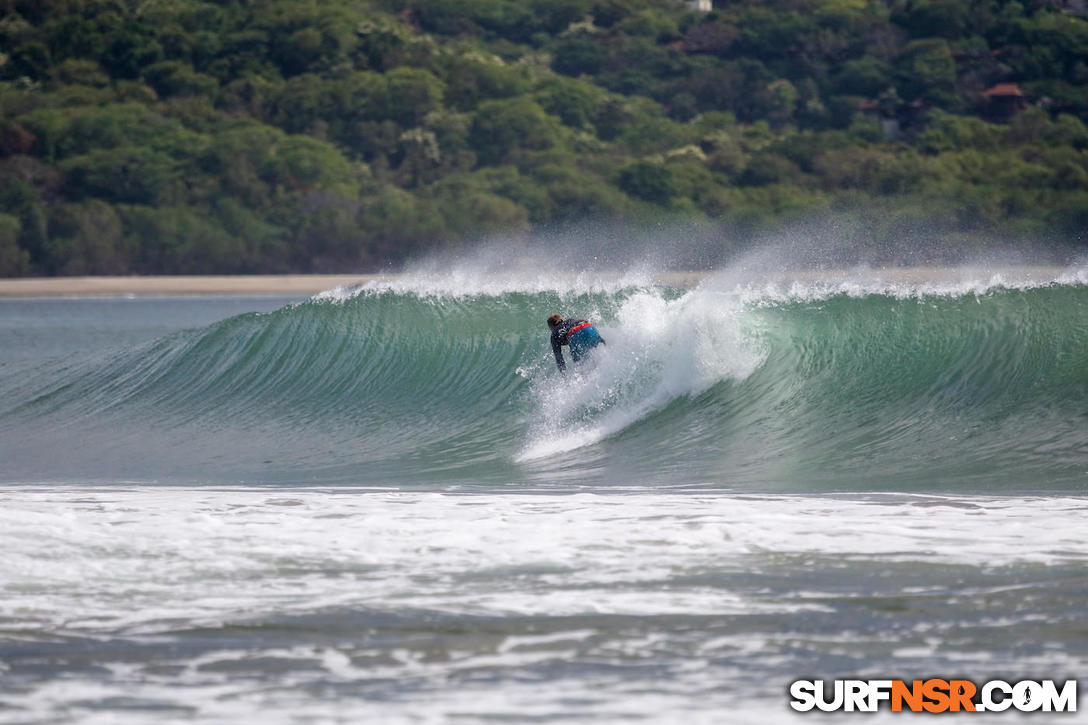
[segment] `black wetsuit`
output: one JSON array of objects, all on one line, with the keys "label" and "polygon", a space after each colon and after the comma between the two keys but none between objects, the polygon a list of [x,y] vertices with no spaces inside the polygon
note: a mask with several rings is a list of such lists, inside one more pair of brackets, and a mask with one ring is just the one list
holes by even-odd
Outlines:
[{"label": "black wetsuit", "polygon": [[599,344],[605,344],[604,340],[597,332],[593,324],[581,319],[569,319],[561,321],[551,332],[551,344],[559,371],[565,371],[566,366],[562,351],[562,345],[570,345],[572,361],[578,362],[585,352]]}]

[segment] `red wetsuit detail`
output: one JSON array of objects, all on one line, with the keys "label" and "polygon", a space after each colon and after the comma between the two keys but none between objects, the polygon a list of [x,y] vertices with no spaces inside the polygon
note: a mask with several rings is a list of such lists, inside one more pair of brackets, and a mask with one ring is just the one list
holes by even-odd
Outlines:
[{"label": "red wetsuit detail", "polygon": [[582,322],[567,331],[568,340],[571,335],[580,330],[587,327],[593,327],[592,323],[588,322]]}]

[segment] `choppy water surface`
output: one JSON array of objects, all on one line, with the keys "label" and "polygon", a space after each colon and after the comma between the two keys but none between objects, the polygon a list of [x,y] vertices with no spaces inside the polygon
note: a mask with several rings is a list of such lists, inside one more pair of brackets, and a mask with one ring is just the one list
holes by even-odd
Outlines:
[{"label": "choppy water surface", "polygon": [[[449,273],[411,276],[289,303],[233,301],[215,316],[198,300],[0,301],[0,722],[469,722],[524,721],[772,722],[814,719],[788,710],[787,684],[794,679],[852,677],[1075,678],[1088,663],[1088,527],[1088,284],[1076,268],[1042,279],[1013,270],[945,273],[938,279],[888,281],[873,273],[754,281],[719,274],[688,290],[637,275],[577,277],[560,284],[534,277]],[[562,378],[554,368],[543,319],[553,311],[594,318],[608,343],[589,367]],[[1014,722],[1026,717],[1006,712],[971,721]]]}]

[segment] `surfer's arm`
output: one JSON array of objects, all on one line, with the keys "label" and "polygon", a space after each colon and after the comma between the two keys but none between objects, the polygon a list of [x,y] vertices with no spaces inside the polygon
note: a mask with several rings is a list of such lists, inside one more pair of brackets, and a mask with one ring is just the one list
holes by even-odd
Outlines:
[{"label": "surfer's arm", "polygon": [[557,338],[553,336],[551,343],[557,366],[561,372],[565,372],[565,368],[566,366],[562,351],[562,347]]}]

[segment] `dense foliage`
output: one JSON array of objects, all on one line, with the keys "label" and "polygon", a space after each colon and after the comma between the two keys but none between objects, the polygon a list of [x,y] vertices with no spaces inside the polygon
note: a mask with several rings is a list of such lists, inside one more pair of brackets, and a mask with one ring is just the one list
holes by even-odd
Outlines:
[{"label": "dense foliage", "polygon": [[[0,0],[0,274],[193,273],[360,270],[392,264],[430,248],[485,234],[555,228],[591,220],[720,219],[738,234],[766,224],[836,210],[869,215],[872,245],[922,225],[949,234],[975,233],[1082,243],[1088,220],[1088,20],[1042,0],[720,0],[709,14],[670,0]],[[998,84],[1014,84],[1024,95],[984,93]]]}]

